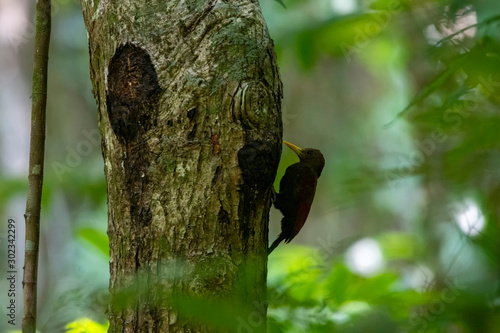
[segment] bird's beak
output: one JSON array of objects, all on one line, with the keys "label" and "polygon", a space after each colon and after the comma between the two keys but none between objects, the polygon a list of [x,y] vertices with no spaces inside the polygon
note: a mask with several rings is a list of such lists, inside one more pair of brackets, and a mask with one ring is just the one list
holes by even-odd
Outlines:
[{"label": "bird's beak", "polygon": [[294,145],[288,142],[283,140],[284,145],[285,144],[296,153],[299,157],[299,158],[303,155],[302,150],[302,149],[297,146]]}]

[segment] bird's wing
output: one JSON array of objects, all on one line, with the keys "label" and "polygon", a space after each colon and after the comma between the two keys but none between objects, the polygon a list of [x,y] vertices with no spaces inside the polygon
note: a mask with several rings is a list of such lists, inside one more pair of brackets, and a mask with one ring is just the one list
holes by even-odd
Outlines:
[{"label": "bird's wing", "polygon": [[280,183],[280,192],[275,203],[276,208],[280,209],[284,216],[282,223],[282,234],[283,232],[287,243],[296,236],[304,224],[308,216],[315,193],[317,179],[312,169],[308,166],[301,163],[296,163],[287,169]]}]

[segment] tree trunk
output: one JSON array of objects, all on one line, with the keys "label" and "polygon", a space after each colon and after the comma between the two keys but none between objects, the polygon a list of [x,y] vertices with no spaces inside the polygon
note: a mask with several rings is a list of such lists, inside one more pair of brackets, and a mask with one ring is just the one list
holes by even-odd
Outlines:
[{"label": "tree trunk", "polygon": [[268,223],[272,186],[281,153],[282,128],[280,107],[282,91],[273,44],[257,1],[246,0],[230,2],[208,1],[133,1],[81,0],[89,38],[90,68],[94,95],[97,100],[108,196],[108,232],[110,243],[110,304],[108,311],[111,332],[264,332],[266,328],[266,290]]},{"label": "tree trunk", "polygon": [[48,67],[48,60],[51,26],[51,0],[38,0],[36,4],[36,27],[32,83],[32,101],[29,170],[28,176],[29,182],[25,214],[25,245],[23,275],[23,308],[22,329],[23,333],[36,333],[37,321],[37,286],[40,228],[40,218],[44,171],[45,134],[46,130],[46,114]]}]

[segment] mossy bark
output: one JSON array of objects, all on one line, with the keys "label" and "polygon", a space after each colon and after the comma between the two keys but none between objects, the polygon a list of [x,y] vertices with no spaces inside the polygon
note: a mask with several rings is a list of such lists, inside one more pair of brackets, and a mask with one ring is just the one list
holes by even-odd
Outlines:
[{"label": "mossy bark", "polygon": [[265,331],[268,217],[272,187],[281,152],[282,127],[280,106],[282,91],[273,45],[257,1],[98,1],[81,0],[89,37],[90,67],[94,95],[97,101],[108,194],[108,233],[110,241],[110,285],[111,301],[108,310],[111,332],[204,332]]}]

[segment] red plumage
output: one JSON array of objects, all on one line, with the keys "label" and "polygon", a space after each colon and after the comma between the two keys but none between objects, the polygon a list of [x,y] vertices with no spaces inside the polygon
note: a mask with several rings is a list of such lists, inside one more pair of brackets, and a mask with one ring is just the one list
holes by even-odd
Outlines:
[{"label": "red plumage", "polygon": [[303,226],[308,216],[315,194],[318,179],[321,173],[325,163],[324,158],[320,151],[315,149],[302,149],[287,142],[284,142],[300,157],[300,162],[294,164],[287,168],[286,172],[280,182],[280,191],[277,195],[274,203],[275,207],[283,213],[283,218],[281,222],[281,226],[282,232],[268,250],[269,255],[279,244],[283,239],[287,244],[297,235]]}]

